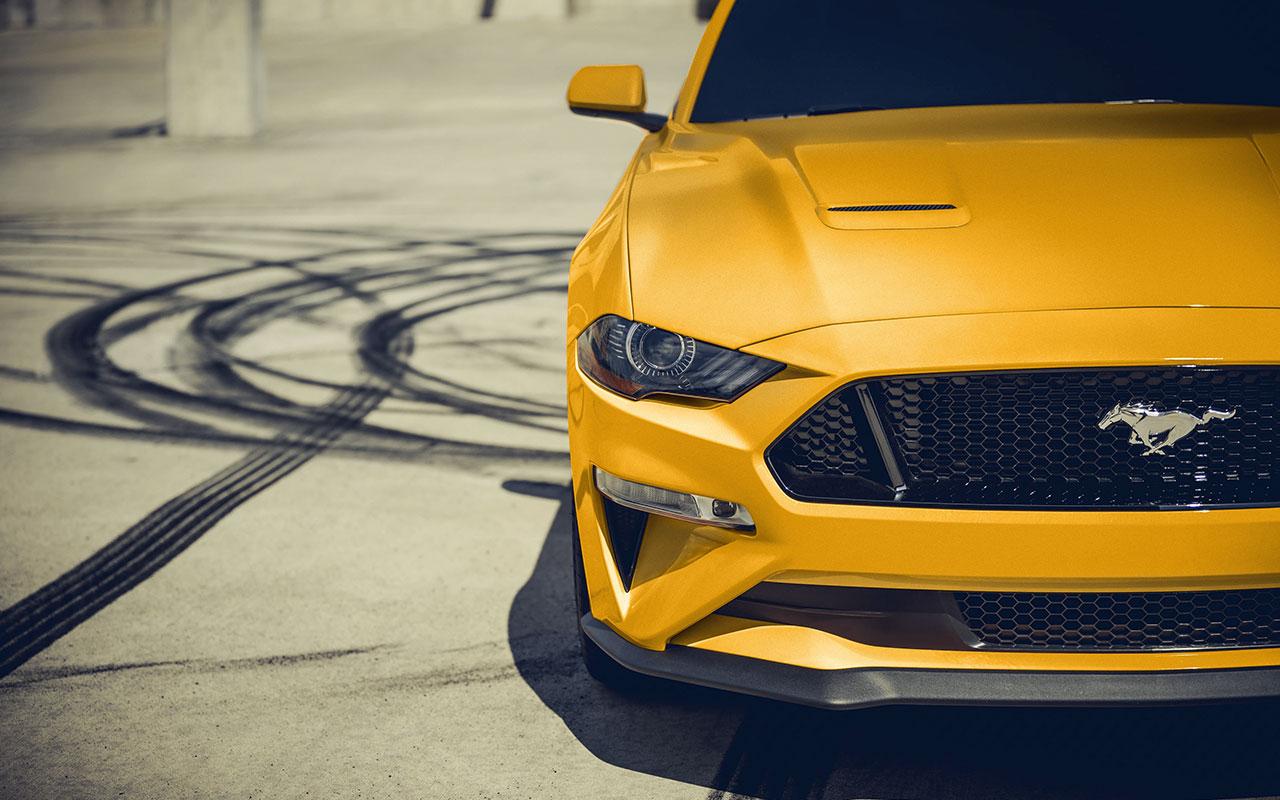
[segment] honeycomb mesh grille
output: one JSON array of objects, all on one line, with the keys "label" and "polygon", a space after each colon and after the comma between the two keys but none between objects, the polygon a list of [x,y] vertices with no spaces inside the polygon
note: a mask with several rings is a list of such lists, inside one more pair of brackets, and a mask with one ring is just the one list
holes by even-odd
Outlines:
[{"label": "honeycomb mesh grille", "polygon": [[839,475],[852,474],[871,477],[870,460],[856,431],[855,412],[850,402],[852,393],[833,396],[809,413],[791,432],[788,441],[796,469],[809,474],[822,475]]},{"label": "honeycomb mesh grille", "polygon": [[870,451],[872,440],[855,386],[830,396],[807,414],[768,450],[766,458],[785,489],[807,499],[850,496],[891,499],[893,495],[879,458]]},{"label": "honeycomb mesh grille", "polygon": [[[1280,503],[1280,369],[1273,367],[1175,368],[1096,370],[1041,370],[884,378],[847,386],[818,405],[771,448],[767,459],[785,489],[799,499],[842,502],[895,500],[910,504],[991,507],[1139,508],[1268,505]],[[1100,430],[1099,421],[1116,405],[1142,404],[1165,412],[1182,411],[1200,421],[1209,410],[1236,413],[1232,419],[1211,418],[1153,455],[1144,455],[1145,446],[1131,441],[1132,429],[1123,421]],[[887,434],[882,444],[873,439],[857,393],[871,397],[871,407]],[[900,470],[902,487],[892,486],[890,460]]]},{"label": "honeycomb mesh grille", "polygon": [[956,592],[956,598],[964,621],[984,646],[1000,649],[1125,650],[1280,647],[1280,589],[1198,592],[1128,593],[1038,593]]}]

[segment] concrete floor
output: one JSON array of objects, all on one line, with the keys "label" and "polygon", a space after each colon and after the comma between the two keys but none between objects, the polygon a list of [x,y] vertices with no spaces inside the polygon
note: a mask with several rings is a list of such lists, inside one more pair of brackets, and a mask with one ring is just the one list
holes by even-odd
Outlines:
[{"label": "concrete floor", "polygon": [[591,683],[579,666],[572,628],[562,397],[563,292],[568,254],[617,181],[639,131],[570,116],[560,104],[572,68],[594,62],[645,64],[655,105],[671,102],[700,31],[683,13],[496,24],[429,33],[271,34],[269,134],[253,142],[201,144],[111,135],[163,117],[162,41],[149,30],[0,35],[0,487],[0,609],[22,605],[64,620],[0,686],[0,797],[349,797],[1188,798],[1270,796],[1280,791],[1276,706],[1154,711],[881,710],[834,716],[673,687],[639,699],[616,696]]}]

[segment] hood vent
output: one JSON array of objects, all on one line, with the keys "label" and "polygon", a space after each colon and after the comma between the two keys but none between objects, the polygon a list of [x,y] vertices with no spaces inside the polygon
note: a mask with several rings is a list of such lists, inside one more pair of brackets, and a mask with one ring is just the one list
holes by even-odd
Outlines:
[{"label": "hood vent", "polygon": [[835,206],[827,209],[831,212],[909,212],[954,210],[956,206],[949,204],[901,204],[897,205],[873,205],[851,206]]},{"label": "hood vent", "polygon": [[928,203],[920,204],[820,205],[815,209],[821,221],[829,227],[842,230],[894,230],[962,227],[970,221],[969,210],[962,205],[950,203]]}]

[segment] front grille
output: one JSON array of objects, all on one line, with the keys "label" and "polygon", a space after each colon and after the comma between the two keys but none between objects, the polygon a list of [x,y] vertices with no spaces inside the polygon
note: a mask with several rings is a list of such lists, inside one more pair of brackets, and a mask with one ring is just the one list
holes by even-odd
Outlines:
[{"label": "front grille", "polygon": [[1196,592],[1102,593],[956,592],[956,599],[965,623],[985,647],[1000,649],[1086,650],[1101,651],[1169,649],[1280,647],[1280,589]]},{"label": "front grille", "polygon": [[[824,502],[862,502],[1012,508],[1166,508],[1280,504],[1280,369],[1273,367],[1160,367],[1105,370],[1045,370],[896,377],[864,381],[841,388],[805,415],[769,448],[766,459],[783,488],[797,499]],[[1098,422],[1115,406],[1142,405],[1164,412],[1183,411],[1198,422],[1185,436],[1148,456],[1145,445],[1131,443],[1132,428],[1122,421],[1100,430]],[[1200,424],[1209,410],[1235,413],[1231,419],[1210,418]],[[1157,433],[1151,441],[1158,446],[1165,435]]]}]

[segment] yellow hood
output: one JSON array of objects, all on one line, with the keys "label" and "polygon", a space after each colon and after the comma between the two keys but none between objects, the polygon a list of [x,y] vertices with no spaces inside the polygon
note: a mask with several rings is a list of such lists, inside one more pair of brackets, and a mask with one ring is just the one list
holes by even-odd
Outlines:
[{"label": "yellow hood", "polygon": [[[673,128],[642,153],[630,189],[628,239],[634,318],[734,348],[822,325],[882,319],[1031,310],[1145,307],[1280,307],[1280,108],[1069,105],[905,110]],[[904,205],[933,207],[925,210],[877,209]]]}]

